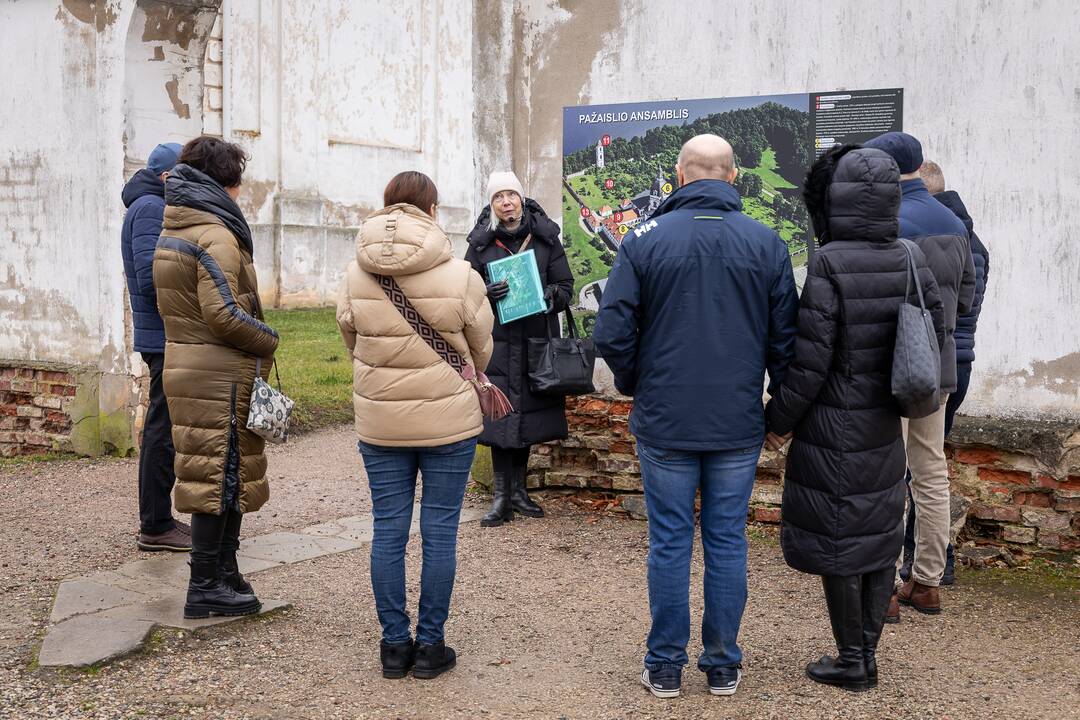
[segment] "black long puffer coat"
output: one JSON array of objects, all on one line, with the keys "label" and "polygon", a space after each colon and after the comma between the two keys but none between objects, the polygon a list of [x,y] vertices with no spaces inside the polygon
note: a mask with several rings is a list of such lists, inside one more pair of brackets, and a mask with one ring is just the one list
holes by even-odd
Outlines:
[{"label": "black long puffer coat", "polygon": [[[898,309],[904,298],[907,263],[904,247],[898,240],[899,172],[896,163],[880,150],[854,149],[840,158],[827,191],[827,229],[810,266],[801,297],[794,359],[777,394],[768,402],[767,419],[770,430],[779,434],[795,431],[787,461],[782,507],[782,547],[787,564],[798,570],[818,575],[851,576],[891,567],[899,554],[903,538],[905,453],[899,409],[891,395],[890,382]],[[912,248],[927,303],[940,343],[944,336],[943,313],[937,285],[921,251]]]},{"label": "black long puffer coat", "polygon": [[[533,199],[523,200],[524,215],[522,221],[532,236],[529,246],[535,253],[542,287],[554,286],[551,313],[529,317],[503,325],[498,318],[497,307],[491,302],[496,319],[493,335],[494,350],[486,372],[488,378],[506,394],[516,412],[499,421],[485,420],[479,443],[500,448],[523,448],[538,443],[567,438],[568,433],[564,396],[534,395],[528,387],[528,338],[546,338],[548,326],[553,336],[559,335],[558,314],[568,307],[573,290],[573,277],[559,234],[559,228]],[[465,257],[489,284],[487,263],[508,257],[508,252],[496,243],[496,232],[489,227],[491,209],[489,205],[482,212],[468,238],[469,247]],[[516,239],[500,238],[501,242],[516,253],[523,236]]]}]

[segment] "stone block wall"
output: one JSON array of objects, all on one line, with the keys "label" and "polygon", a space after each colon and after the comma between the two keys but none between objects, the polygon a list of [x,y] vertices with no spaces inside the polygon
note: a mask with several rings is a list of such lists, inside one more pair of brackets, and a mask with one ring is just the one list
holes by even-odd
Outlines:
[{"label": "stone block wall", "polygon": [[[954,504],[954,527],[959,528],[959,542],[1008,547],[1013,554],[1049,556],[1080,551],[1080,423],[970,418],[959,416],[956,421],[947,447]],[[567,414],[570,431],[568,440],[536,447],[530,460],[530,488],[589,489],[619,493],[627,512],[639,514],[642,487],[634,440],[628,426],[631,403],[625,398],[587,396],[568,399]],[[779,523],[785,456],[764,449],[759,465],[748,517],[755,522]]]},{"label": "stone block wall", "polygon": [[65,365],[50,363],[23,363],[0,360],[0,456],[33,455],[55,452],[69,452],[92,457],[106,453],[128,455],[134,451],[133,421],[145,390],[140,388],[140,379],[124,373],[107,373],[90,366]]},{"label": "stone block wall", "polygon": [[36,368],[0,366],[0,456],[8,457],[25,454],[39,454],[63,448],[68,443],[73,423],[69,412],[77,394],[76,380],[71,372]]}]

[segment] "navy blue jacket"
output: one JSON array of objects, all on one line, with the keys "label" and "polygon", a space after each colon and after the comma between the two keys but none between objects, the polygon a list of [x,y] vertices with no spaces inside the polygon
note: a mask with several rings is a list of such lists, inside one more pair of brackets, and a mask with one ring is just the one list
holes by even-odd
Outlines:
[{"label": "navy blue jacket", "polygon": [[955,330],[957,364],[971,364],[974,360],[975,334],[987,283],[990,265],[989,252],[973,229],[973,222],[958,194],[954,191],[946,191],[933,196],[961,220],[968,232],[970,238],[975,274],[975,287],[974,298],[969,312],[958,315]]},{"label": "navy blue jacket", "polygon": [[165,204],[163,182],[148,170],[141,169],[123,187],[122,199],[127,209],[122,228],[121,247],[134,325],[134,348],[135,352],[164,353],[165,337],[163,321],[158,311],[153,281],[153,259],[156,246],[162,227]]},{"label": "navy blue jacket", "polygon": [[955,332],[958,315],[970,312],[975,294],[975,273],[968,233],[960,219],[930,194],[922,180],[915,179],[900,181],[902,197],[899,213],[900,236],[915,242],[923,252],[937,283],[942,305],[945,328],[944,342],[941,346],[941,393],[951,393],[957,390],[957,354]]},{"label": "navy blue jacket", "polygon": [[762,391],[767,368],[771,392],[782,380],[793,355],[798,299],[787,247],[777,233],[743,214],[741,200],[733,185],[717,180],[698,180],[679,189],[664,202],[653,216],[625,238],[607,281],[594,330],[595,346],[614,374],[617,390],[634,398],[630,429],[641,442],[665,449],[701,451],[736,449],[761,445],[765,432]]}]

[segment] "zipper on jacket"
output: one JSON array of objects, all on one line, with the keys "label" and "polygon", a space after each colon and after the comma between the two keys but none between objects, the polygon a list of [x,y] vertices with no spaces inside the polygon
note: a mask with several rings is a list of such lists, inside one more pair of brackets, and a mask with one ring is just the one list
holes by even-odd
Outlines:
[{"label": "zipper on jacket", "polygon": [[[220,510],[223,515],[226,510],[227,486],[230,469],[230,462],[234,452],[238,452],[238,448],[233,448],[237,438],[236,398],[237,394],[237,383],[232,383],[230,395],[230,415],[227,441],[223,469]],[[239,468],[237,468],[237,495],[239,495]]]}]

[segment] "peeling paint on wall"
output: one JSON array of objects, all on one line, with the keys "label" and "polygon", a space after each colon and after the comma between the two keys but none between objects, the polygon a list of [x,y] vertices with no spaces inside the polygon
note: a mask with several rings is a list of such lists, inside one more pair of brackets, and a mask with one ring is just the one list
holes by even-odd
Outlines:
[{"label": "peeling paint on wall", "polygon": [[190,104],[182,102],[179,96],[179,78],[173,75],[173,78],[164,84],[174,110],[177,116],[183,119],[190,119]]},{"label": "peeling paint on wall", "polygon": [[1067,396],[1076,396],[1080,391],[1080,351],[1053,360],[1032,362],[1030,369],[1020,370],[1009,374],[1009,378],[1020,380],[1026,385],[1036,385],[1052,392]]},{"label": "peeling paint on wall", "polygon": [[118,20],[119,0],[62,0],[63,8],[79,21],[94,26],[99,33],[103,31]]}]

